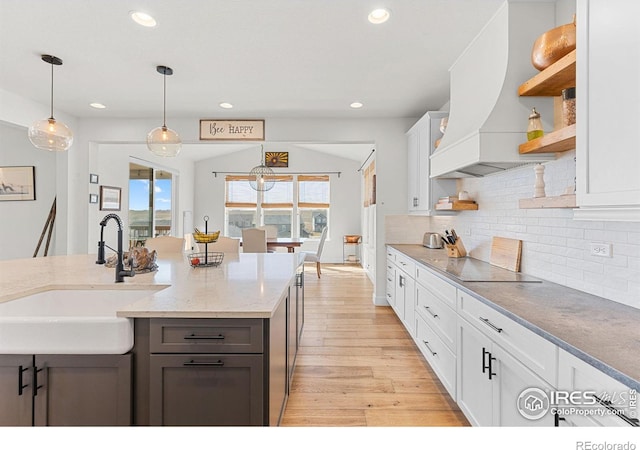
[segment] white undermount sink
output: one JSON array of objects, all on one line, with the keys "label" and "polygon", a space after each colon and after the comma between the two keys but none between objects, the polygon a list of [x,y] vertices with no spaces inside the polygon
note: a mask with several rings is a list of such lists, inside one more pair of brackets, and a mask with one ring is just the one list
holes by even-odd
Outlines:
[{"label": "white undermount sink", "polygon": [[116,317],[116,311],[124,306],[151,295],[158,291],[149,289],[52,289],[5,302],[0,304],[0,354],[124,354],[134,346],[133,319]]}]

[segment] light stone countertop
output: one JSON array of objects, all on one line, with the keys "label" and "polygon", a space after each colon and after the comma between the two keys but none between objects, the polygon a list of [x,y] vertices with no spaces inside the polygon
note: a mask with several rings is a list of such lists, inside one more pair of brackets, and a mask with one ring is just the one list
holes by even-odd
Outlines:
[{"label": "light stone countertop", "polygon": [[95,264],[96,255],[71,255],[0,261],[0,302],[8,301],[28,295],[52,289],[159,289],[157,293],[118,310],[117,316],[134,318],[151,317],[196,318],[270,318],[279,304],[283,294],[294,278],[298,267],[304,262],[301,254],[278,253],[256,254],[241,254],[237,255],[226,254],[221,266],[191,268],[185,255],[157,259],[159,269],[154,272],[126,277],[122,283],[115,283],[115,269]]},{"label": "light stone countertop", "polygon": [[447,258],[445,251],[428,249],[420,245],[398,244],[387,244],[394,248],[484,303],[619,381],[636,390],[640,390],[640,310],[629,306],[544,280],[540,283],[504,282],[463,282],[449,275],[440,268],[440,261]]}]

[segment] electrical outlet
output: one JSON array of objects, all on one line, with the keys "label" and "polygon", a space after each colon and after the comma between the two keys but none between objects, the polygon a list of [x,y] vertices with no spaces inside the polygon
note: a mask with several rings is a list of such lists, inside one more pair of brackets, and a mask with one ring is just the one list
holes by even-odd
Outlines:
[{"label": "electrical outlet", "polygon": [[594,256],[608,257],[612,257],[612,244],[604,243],[590,243],[590,254]]}]

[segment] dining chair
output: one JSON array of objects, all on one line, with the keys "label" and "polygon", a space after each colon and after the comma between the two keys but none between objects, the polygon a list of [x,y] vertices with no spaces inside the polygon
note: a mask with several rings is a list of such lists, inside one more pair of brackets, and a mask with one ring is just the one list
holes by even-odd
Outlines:
[{"label": "dining chair", "polygon": [[304,262],[315,262],[316,264],[317,275],[319,279],[321,276],[321,266],[320,261],[323,249],[327,234],[328,229],[329,228],[325,226],[322,231],[319,242],[318,247],[315,253],[307,252],[300,252],[304,254]]},{"label": "dining chair", "polygon": [[276,226],[272,225],[265,225],[263,226],[259,226],[255,228],[260,229],[264,229],[266,232],[266,238],[269,239],[276,239],[278,236],[278,229]]},{"label": "dining chair", "polygon": [[[221,236],[219,236],[216,242],[210,243],[206,247],[208,251],[217,252],[239,254],[240,244],[240,239]],[[204,250],[204,244],[199,244],[201,249]]]},{"label": "dining chair", "polygon": [[266,232],[264,229],[252,228],[242,229],[242,241],[243,253],[267,253],[267,243]]},{"label": "dining chair", "polygon": [[185,243],[185,239],[171,236],[160,236],[146,239],[144,246],[150,251],[156,250],[157,254],[161,256],[165,254],[182,254]]}]

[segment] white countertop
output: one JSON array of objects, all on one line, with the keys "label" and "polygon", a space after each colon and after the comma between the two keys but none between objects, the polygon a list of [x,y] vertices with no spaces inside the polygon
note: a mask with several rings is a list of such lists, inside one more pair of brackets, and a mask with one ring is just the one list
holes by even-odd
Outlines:
[{"label": "white countertop", "polygon": [[95,264],[96,255],[71,255],[0,261],[0,302],[8,301],[28,295],[53,289],[143,289],[156,288],[160,290],[153,295],[119,309],[117,315],[121,317],[232,318],[269,318],[277,307],[283,294],[295,276],[296,270],[303,261],[301,254],[279,253],[253,254],[226,255],[221,266],[192,268],[184,255],[157,259],[159,269],[154,272],[128,277],[121,283],[115,283],[114,269]]}]

